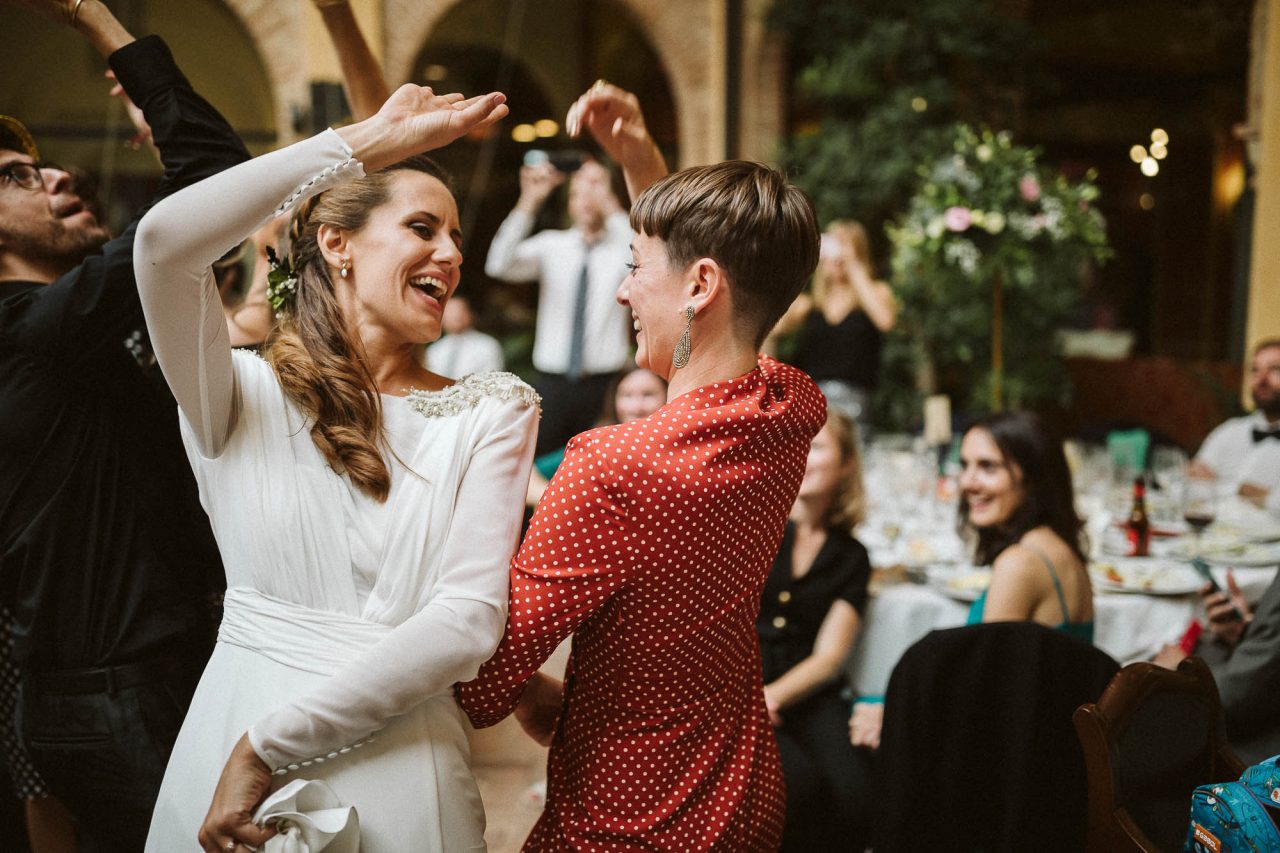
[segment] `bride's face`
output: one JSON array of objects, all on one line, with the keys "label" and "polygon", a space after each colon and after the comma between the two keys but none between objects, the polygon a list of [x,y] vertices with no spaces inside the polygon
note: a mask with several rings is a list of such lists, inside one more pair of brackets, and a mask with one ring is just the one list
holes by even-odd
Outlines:
[{"label": "bride's face", "polygon": [[365,226],[348,235],[347,254],[351,266],[346,280],[334,275],[339,288],[350,283],[349,299],[342,300],[363,332],[373,327],[395,342],[424,343],[436,340],[441,333],[444,306],[458,286],[462,259],[458,208],[452,195],[439,179],[418,171],[400,170],[392,175],[390,199],[373,210]]}]

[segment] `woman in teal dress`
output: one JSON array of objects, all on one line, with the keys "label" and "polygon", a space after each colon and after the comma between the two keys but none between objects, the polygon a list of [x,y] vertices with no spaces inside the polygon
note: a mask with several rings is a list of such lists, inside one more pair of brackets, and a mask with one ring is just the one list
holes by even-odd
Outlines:
[{"label": "woman in teal dress", "polygon": [[967,622],[1035,621],[1092,643],[1093,636],[1093,594],[1087,570],[1083,522],[1075,511],[1071,476],[1060,441],[1040,417],[1028,412],[1003,412],[983,418],[966,431],[961,447],[960,514],[961,530],[975,542],[975,564],[993,566],[991,585],[973,605]]}]

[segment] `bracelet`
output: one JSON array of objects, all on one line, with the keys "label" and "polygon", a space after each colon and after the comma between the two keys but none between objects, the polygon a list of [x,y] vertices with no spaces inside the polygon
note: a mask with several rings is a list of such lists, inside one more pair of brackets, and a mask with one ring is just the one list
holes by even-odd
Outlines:
[{"label": "bracelet", "polygon": [[73,29],[77,28],[77,21],[79,12],[84,0],[76,0],[70,16],[70,25]]}]

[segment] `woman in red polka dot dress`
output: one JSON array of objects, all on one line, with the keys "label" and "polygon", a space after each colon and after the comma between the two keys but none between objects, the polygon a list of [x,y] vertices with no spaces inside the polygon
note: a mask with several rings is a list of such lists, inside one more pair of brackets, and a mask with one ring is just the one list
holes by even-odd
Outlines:
[{"label": "woman in red polka dot dress", "polygon": [[[514,710],[528,733],[550,745],[546,810],[524,846],[528,851],[777,850],[784,817],[784,789],[775,741],[764,704],[755,623],[761,592],[802,477],[810,441],[825,422],[825,400],[806,374],[756,353],[762,339],[800,290],[816,264],[819,237],[810,201],[778,172],[763,165],[738,161],[691,169],[661,179],[639,197],[632,211],[634,265],[616,295],[632,312],[637,335],[637,364],[669,380],[668,403],[648,418],[585,432],[572,440],[512,564],[509,620],[502,644],[474,681],[458,686],[458,699],[476,726],[492,725]],[[643,185],[644,162],[661,164],[631,96],[608,86],[594,89],[575,106],[581,119],[625,170],[631,190]],[[536,670],[570,632],[574,648],[563,685]]]}]

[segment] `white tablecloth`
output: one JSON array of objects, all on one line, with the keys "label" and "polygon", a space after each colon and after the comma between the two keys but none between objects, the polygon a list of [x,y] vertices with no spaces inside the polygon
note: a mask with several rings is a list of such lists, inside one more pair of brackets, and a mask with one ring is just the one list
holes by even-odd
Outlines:
[{"label": "white tablecloth", "polygon": [[[893,667],[906,649],[933,629],[964,625],[970,604],[949,598],[929,585],[902,584],[884,589],[869,600],[861,632],[847,666],[849,682],[862,695],[883,696]],[[1100,592],[1095,594],[1095,644],[1123,665],[1151,657],[1160,647],[1181,637],[1193,617],[1204,619],[1199,596],[1161,596]],[[1271,582],[1277,569],[1249,569],[1235,569],[1235,578],[1248,600],[1256,601]],[[1213,569],[1220,585],[1225,583],[1225,570]]]}]

